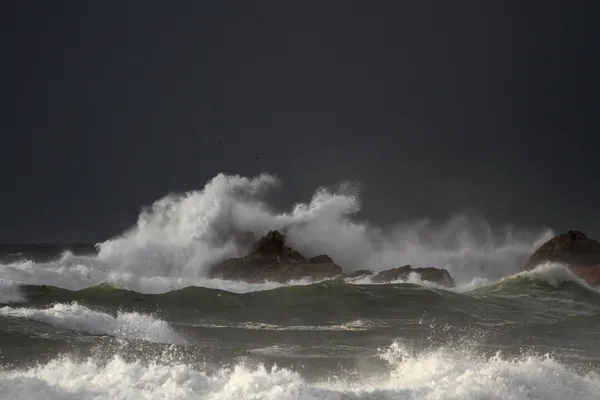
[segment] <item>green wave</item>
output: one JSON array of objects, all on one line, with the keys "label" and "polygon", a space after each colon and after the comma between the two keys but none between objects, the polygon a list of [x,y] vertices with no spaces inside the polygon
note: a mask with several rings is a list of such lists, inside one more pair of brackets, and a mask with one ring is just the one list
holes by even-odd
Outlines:
[{"label": "green wave", "polygon": [[553,284],[541,279],[537,279],[524,275],[518,274],[506,278],[492,284],[472,290],[470,294],[479,295],[485,294],[490,295],[511,295],[515,296],[520,295],[537,295],[560,296],[568,295],[579,298],[582,300],[588,299],[593,301],[600,302],[600,292],[594,289],[566,279],[560,280]]},{"label": "green wave", "polygon": [[349,317],[389,317],[395,314],[401,317],[428,313],[443,309],[459,310],[478,304],[491,296],[514,297],[525,295],[531,298],[542,297],[570,298],[600,305],[600,293],[594,290],[566,280],[557,286],[521,275],[516,275],[498,282],[462,294],[444,290],[431,289],[412,284],[362,285],[351,284],[341,281],[328,281],[302,286],[287,286],[269,290],[238,294],[221,290],[201,287],[188,287],[162,294],[144,294],[104,284],[76,291],[72,291],[51,286],[23,285],[22,290],[27,299],[27,304],[32,306],[76,301],[83,304],[114,309],[137,310],[182,315],[240,315],[272,315],[282,319],[294,315],[309,316],[341,315]]},{"label": "green wave", "polygon": [[326,310],[331,313],[350,310],[357,315],[373,309],[389,310],[410,305],[432,306],[440,302],[465,297],[456,293],[428,289],[417,285],[409,284],[369,285],[356,285],[338,281],[328,281],[304,286],[287,286],[265,291],[260,291],[238,294],[220,290],[201,287],[188,287],[162,294],[144,294],[104,284],[76,291],[72,291],[51,286],[39,285],[29,285],[21,287],[28,304],[35,305],[63,302],[78,302],[103,307],[118,307],[128,309],[165,309],[190,308],[198,312],[208,312],[231,309],[292,310]]}]

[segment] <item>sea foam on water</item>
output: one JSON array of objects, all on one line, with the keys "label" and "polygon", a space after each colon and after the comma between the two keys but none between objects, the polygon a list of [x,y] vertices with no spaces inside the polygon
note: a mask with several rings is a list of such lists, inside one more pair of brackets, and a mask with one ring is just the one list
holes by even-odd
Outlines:
[{"label": "sea foam on water", "polygon": [[45,323],[61,329],[65,329],[90,334],[103,334],[135,340],[144,340],[149,342],[182,344],[186,341],[179,337],[166,322],[149,315],[132,312],[119,312],[116,317],[106,313],[94,310],[74,302],[70,304],[58,303],[47,309],[26,308],[15,308],[7,306],[0,308],[0,316],[18,318],[24,318]]},{"label": "sea foam on water", "polygon": [[212,372],[196,369],[184,364],[147,364],[140,362],[127,362],[117,355],[105,364],[93,359],[78,362],[65,357],[30,369],[0,372],[0,398],[21,399],[158,399],[254,399],[275,400],[298,399],[473,399],[503,400],[520,399],[570,399],[589,400],[598,399],[600,395],[600,375],[593,373],[574,373],[550,357],[525,357],[521,359],[505,359],[498,355],[486,358],[464,352],[439,349],[433,352],[411,355],[401,344],[395,343],[379,355],[389,363],[389,371],[365,381],[324,378],[320,381],[310,382],[292,370],[265,366],[249,367],[242,364]]},{"label": "sea foam on water", "polygon": [[[270,174],[249,178],[221,174],[213,178],[202,190],[162,198],[140,214],[137,224],[122,235],[99,244],[97,256],[81,257],[68,253],[56,261],[44,263],[24,261],[0,266],[0,303],[24,302],[19,284],[50,285],[76,290],[107,282],[115,286],[144,293],[162,293],[188,286],[201,286],[240,293],[279,287],[278,283],[251,284],[208,279],[209,267],[222,259],[243,254],[245,250],[231,240],[231,232],[253,231],[259,237],[271,229],[285,230],[290,245],[306,256],[328,254],[348,272],[360,269],[382,270],[405,265],[447,268],[462,292],[519,273],[527,258],[552,232],[492,228],[479,215],[470,214],[458,215],[440,224],[428,220],[401,222],[384,229],[357,218],[360,205],[358,194],[350,185],[341,185],[338,190],[318,189],[309,202],[296,204],[289,212],[277,212],[265,202],[266,193],[278,185],[278,180]],[[336,377],[324,376],[318,381],[308,380],[293,369],[239,364],[214,370],[182,363],[129,361],[117,355],[107,361],[94,358],[80,360],[67,355],[31,368],[0,371],[0,398],[21,399],[284,399],[600,399],[600,377],[596,374],[572,370],[549,356],[506,358],[499,354],[491,358],[463,350],[438,349],[414,354],[397,341],[379,354],[388,364],[388,370],[367,374],[370,378]],[[167,322],[149,315],[132,312],[104,313],[77,303],[59,303],[40,308],[6,306],[0,308],[0,316],[32,320],[70,331],[161,343],[186,343]],[[561,266],[543,266],[520,275],[554,284],[574,278]],[[304,330],[296,325],[243,325],[244,330]],[[361,324],[339,325],[339,331],[362,330]],[[438,288],[411,275],[409,282]],[[306,330],[328,331],[316,325]],[[308,280],[290,283],[290,285],[309,284]],[[368,277],[354,283],[370,283]]]}]

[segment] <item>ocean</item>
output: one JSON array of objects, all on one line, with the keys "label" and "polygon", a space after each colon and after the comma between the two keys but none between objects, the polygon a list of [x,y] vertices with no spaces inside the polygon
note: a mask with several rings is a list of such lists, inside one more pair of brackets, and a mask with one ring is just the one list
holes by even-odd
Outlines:
[{"label": "ocean", "polygon": [[[359,195],[346,185],[332,189],[318,189],[311,200],[282,213],[269,205],[264,194],[279,182],[269,174],[253,178],[219,175],[199,191],[167,196],[141,212],[137,224],[123,234],[94,245],[0,245],[0,399],[486,399],[600,399],[600,292],[582,282],[561,265],[547,264],[522,273],[526,258],[553,232],[505,227],[492,227],[476,214],[460,214],[438,224],[428,220],[406,221],[379,228],[359,218]],[[211,264],[240,253],[227,236],[233,229],[258,233],[284,228],[292,246],[307,255],[328,254],[347,271],[369,268],[381,270],[406,264],[447,268],[457,285],[451,289],[411,277],[407,280],[375,285],[369,278],[256,284],[207,278]]]}]

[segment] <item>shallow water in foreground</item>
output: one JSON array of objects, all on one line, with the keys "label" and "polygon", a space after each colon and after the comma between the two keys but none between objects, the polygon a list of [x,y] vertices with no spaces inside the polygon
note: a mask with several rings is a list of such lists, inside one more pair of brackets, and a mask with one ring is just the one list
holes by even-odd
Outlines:
[{"label": "shallow water in foreground", "polygon": [[218,399],[453,399],[600,399],[600,293],[584,285],[559,266],[550,266],[471,290],[451,291],[408,283],[379,285],[332,281],[241,293],[198,287],[189,287],[160,294],[142,294],[105,284],[74,291],[51,286],[32,285],[15,287],[5,282],[0,317],[0,399],[170,399],[193,398]]}]

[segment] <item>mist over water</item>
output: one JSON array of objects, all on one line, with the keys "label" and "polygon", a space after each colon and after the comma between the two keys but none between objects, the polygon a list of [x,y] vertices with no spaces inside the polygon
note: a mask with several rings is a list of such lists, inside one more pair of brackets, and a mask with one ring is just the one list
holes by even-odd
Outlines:
[{"label": "mist over water", "polygon": [[137,224],[121,235],[97,244],[98,256],[82,257],[67,253],[58,261],[43,263],[21,261],[0,268],[1,296],[19,299],[19,294],[11,287],[11,283],[49,284],[70,289],[79,289],[107,282],[129,289],[147,293],[165,292],[187,286],[202,286],[240,292],[272,288],[282,285],[274,283],[256,285],[208,279],[208,270],[216,263],[226,258],[243,255],[247,249],[241,248],[232,240],[232,233],[250,231],[258,237],[274,229],[286,232],[288,244],[306,256],[327,254],[347,272],[362,269],[378,271],[408,264],[417,267],[447,268],[458,286],[472,287],[484,285],[520,271],[527,257],[553,233],[546,229],[531,230],[508,227],[491,227],[481,215],[474,212],[459,214],[439,223],[427,219],[390,223],[384,230],[358,217],[361,204],[357,186],[342,182],[335,191],[319,187],[309,201],[298,203],[287,212],[277,212],[267,202],[269,192],[282,186],[275,176],[265,174],[252,178],[219,174],[206,184],[203,189],[178,195],[172,194],[160,199],[140,213]]},{"label": "mist over water", "polygon": [[[283,213],[268,205],[269,192],[282,186],[275,176],[265,174],[252,178],[219,174],[198,191],[164,197],[140,213],[137,224],[123,234],[97,244],[97,255],[79,256],[68,252],[48,263],[23,259],[0,267],[0,337],[6,345],[0,347],[0,397],[20,399],[56,398],[133,399],[143,398],[276,399],[460,399],[598,398],[600,356],[592,339],[600,326],[600,292],[581,281],[563,266],[550,264],[522,273],[527,257],[554,233],[549,230],[491,226],[483,216],[473,212],[457,214],[440,223],[428,219],[392,222],[382,228],[360,218],[361,203],[357,187],[344,182],[335,190],[318,188],[312,197]],[[208,278],[211,266],[224,259],[245,254],[247,250],[234,241],[235,234],[250,231],[258,237],[275,228],[287,234],[287,244],[308,257],[326,253],[347,272],[362,269],[379,271],[404,265],[446,268],[458,286],[450,290],[410,275],[405,282],[377,285],[368,278],[314,283],[310,281],[253,284]]]},{"label": "mist over water", "polygon": [[270,230],[277,229],[286,232],[289,245],[307,256],[328,254],[347,271],[362,269],[383,270],[408,264],[419,267],[447,268],[459,284],[469,283],[474,277],[496,279],[518,272],[535,247],[552,235],[551,231],[542,229],[534,231],[505,227],[499,229],[490,226],[483,217],[475,213],[457,215],[440,224],[427,220],[400,222],[384,230],[355,217],[360,210],[359,194],[353,185],[343,184],[335,191],[319,188],[308,202],[296,204],[289,212],[277,213],[265,202],[267,193],[281,185],[275,176],[265,174],[252,178],[220,174],[207,183],[204,189],[176,196],[171,195],[156,201],[153,206],[141,213],[136,226],[121,236],[99,244],[98,259],[140,276],[156,276],[196,280],[205,276],[214,263],[225,258],[242,254],[245,249],[237,248],[228,235],[232,232],[252,231],[259,237]]}]

